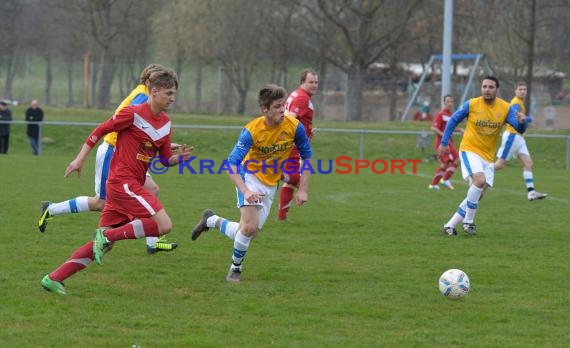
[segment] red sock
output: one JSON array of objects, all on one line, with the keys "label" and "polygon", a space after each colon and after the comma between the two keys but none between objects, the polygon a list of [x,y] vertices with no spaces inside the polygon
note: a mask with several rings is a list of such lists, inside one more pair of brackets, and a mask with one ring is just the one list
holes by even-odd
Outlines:
[{"label": "red sock", "polygon": [[55,270],[49,274],[49,278],[55,281],[62,282],[66,279],[70,277],[74,274],[82,270],[93,261],[93,243],[94,242],[90,241],[76,250],[66,261]]},{"label": "red sock", "polygon": [[136,239],[150,236],[155,237],[160,237],[159,230],[157,223],[151,218],[136,219],[129,223],[116,228],[106,230],[104,234],[109,242],[114,242],[118,240],[131,239]]},{"label": "red sock", "polygon": [[300,180],[300,174],[296,173],[292,173],[294,174],[287,174],[286,178],[285,176],[284,178],[286,183],[293,186],[297,186]]},{"label": "red sock", "polygon": [[432,180],[431,185],[438,185],[444,174],[444,170],[440,167],[439,166],[436,170],[435,174]]},{"label": "red sock", "polygon": [[285,220],[287,216],[288,211],[293,199],[293,194],[294,190],[293,188],[288,186],[283,186],[280,193],[280,198],[279,211],[278,216],[280,220]]},{"label": "red sock", "polygon": [[449,180],[452,176],[453,175],[456,168],[454,165],[450,165],[446,170],[444,175],[443,178],[444,181]]}]

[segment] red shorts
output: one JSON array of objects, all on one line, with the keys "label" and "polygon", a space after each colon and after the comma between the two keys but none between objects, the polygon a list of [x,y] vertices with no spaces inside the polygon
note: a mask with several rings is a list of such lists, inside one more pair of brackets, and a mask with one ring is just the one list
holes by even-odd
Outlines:
[{"label": "red shorts", "polygon": [[158,198],[148,191],[143,186],[136,182],[126,182],[119,184],[111,184],[107,183],[107,197],[105,206],[99,221],[99,226],[103,227],[110,226],[117,226],[131,221],[137,218],[146,218],[154,216],[157,212],[164,208]]},{"label": "red shorts", "polygon": [[449,145],[449,151],[445,152],[443,155],[439,156],[439,160],[441,164],[447,165],[450,162],[455,162],[458,160],[458,156],[459,156],[458,152],[452,142]]}]

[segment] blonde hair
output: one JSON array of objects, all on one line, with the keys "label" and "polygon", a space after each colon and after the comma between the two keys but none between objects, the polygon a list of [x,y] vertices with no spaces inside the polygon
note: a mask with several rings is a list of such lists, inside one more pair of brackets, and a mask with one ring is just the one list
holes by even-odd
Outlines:
[{"label": "blonde hair", "polygon": [[148,78],[149,82],[149,91],[152,87],[161,88],[174,88],[178,89],[178,79],[176,73],[172,69],[166,68],[156,71],[152,72]]},{"label": "blonde hair", "polygon": [[145,84],[147,80],[149,80],[151,74],[154,72],[166,69],[165,67],[159,64],[150,64],[141,71],[139,83],[141,84]]}]

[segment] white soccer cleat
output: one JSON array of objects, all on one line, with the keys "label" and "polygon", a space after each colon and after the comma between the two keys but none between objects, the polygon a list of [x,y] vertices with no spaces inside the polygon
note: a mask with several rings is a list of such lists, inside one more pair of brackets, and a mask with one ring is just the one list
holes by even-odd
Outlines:
[{"label": "white soccer cleat", "polygon": [[440,187],[437,185],[431,185],[431,183],[428,187],[428,189],[433,190],[440,190]]},{"label": "white soccer cleat", "polygon": [[445,180],[447,181],[441,181],[442,185],[446,188],[450,190],[454,190],[455,188],[452,184],[450,180]]},{"label": "white soccer cleat", "polygon": [[549,194],[539,192],[537,191],[530,191],[528,194],[528,200],[531,201],[543,199],[547,197],[548,195]]}]

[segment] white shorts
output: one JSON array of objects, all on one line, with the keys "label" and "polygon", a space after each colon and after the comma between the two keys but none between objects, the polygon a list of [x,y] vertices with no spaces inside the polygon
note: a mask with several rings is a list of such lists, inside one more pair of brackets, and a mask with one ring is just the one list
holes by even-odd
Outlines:
[{"label": "white shorts", "polygon": [[517,133],[512,133],[505,131],[502,136],[502,141],[501,146],[497,153],[497,158],[499,158],[507,161],[511,159],[520,155],[525,155],[530,156],[526,143],[525,138],[521,135]]},{"label": "white shorts", "polygon": [[264,196],[261,201],[250,203],[245,200],[243,193],[236,188],[237,202],[237,207],[240,208],[244,206],[257,206],[259,217],[259,229],[261,229],[268,218],[274,197],[277,190],[277,186],[268,186],[260,182],[255,175],[246,173],[242,174],[243,181],[249,190],[262,193]]},{"label": "white shorts", "polygon": [[462,175],[465,180],[469,180],[474,173],[484,173],[486,178],[486,182],[489,186],[493,186],[494,180],[494,163],[489,162],[485,160],[478,155],[472,152],[460,151],[461,167],[462,171]]},{"label": "white shorts", "polygon": [[106,198],[106,183],[109,173],[111,160],[114,153],[114,146],[105,141],[103,141],[98,147],[96,156],[95,169],[95,193],[98,198],[105,200]]}]

